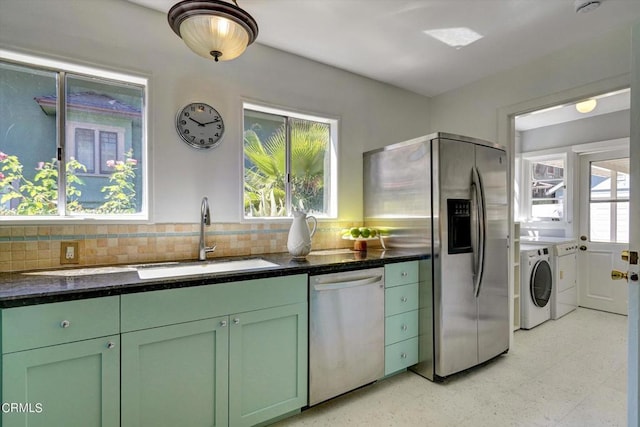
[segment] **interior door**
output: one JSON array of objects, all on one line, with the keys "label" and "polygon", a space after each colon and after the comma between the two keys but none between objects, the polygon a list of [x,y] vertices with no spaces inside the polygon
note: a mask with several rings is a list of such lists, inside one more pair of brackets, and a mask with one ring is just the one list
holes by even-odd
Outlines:
[{"label": "interior door", "polygon": [[579,305],[584,307],[627,315],[628,292],[626,282],[611,280],[611,270],[627,271],[627,263],[621,259],[621,252],[629,247],[629,190],[630,176],[628,150],[613,151],[582,155],[580,161],[580,234],[578,263]]}]

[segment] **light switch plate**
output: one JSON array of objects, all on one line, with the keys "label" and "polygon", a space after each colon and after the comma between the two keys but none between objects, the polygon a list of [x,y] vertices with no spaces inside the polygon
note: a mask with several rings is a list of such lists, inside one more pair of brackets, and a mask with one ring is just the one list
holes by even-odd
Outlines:
[{"label": "light switch plate", "polygon": [[60,264],[79,264],[79,246],[77,241],[62,241],[60,248]]}]

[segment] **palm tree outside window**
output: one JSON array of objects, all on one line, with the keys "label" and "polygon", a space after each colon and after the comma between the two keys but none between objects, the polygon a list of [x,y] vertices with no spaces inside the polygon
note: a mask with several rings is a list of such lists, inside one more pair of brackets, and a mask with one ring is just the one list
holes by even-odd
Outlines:
[{"label": "palm tree outside window", "polygon": [[253,104],[244,104],[244,218],[269,218],[291,216],[293,210],[300,210],[321,217],[335,217],[337,212],[336,201],[336,150],[337,120],[293,113]]}]

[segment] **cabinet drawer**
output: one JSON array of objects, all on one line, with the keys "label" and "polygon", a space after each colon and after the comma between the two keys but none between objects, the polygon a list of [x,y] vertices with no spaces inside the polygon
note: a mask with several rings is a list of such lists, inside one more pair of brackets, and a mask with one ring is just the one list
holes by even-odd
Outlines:
[{"label": "cabinet drawer", "polygon": [[307,302],[307,275],[304,274],[208,285],[121,295],[121,315],[122,331],[127,332],[161,326],[216,317],[236,313],[303,302]]},{"label": "cabinet drawer", "polygon": [[414,282],[414,284],[399,286],[391,288],[385,290],[385,316],[389,316],[417,309],[418,307],[418,284]]},{"label": "cabinet drawer", "polygon": [[394,263],[385,265],[385,286],[388,288],[418,282],[418,261],[410,261],[408,262]]},{"label": "cabinet drawer", "polygon": [[388,345],[415,337],[418,335],[418,310],[414,310],[388,317],[385,320],[385,344]]},{"label": "cabinet drawer", "polygon": [[11,308],[2,310],[2,354],[18,351],[116,334],[120,333],[119,314],[119,296],[108,297]]},{"label": "cabinet drawer", "polygon": [[385,375],[388,375],[402,369],[404,369],[417,363],[418,361],[418,338],[416,337],[393,344],[385,347]]}]

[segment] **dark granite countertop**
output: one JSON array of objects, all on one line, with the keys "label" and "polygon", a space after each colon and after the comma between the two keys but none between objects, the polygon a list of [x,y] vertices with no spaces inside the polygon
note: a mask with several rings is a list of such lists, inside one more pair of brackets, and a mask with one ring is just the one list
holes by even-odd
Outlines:
[{"label": "dark granite countertop", "polygon": [[156,279],[140,279],[135,270],[95,274],[71,276],[47,275],[37,271],[31,272],[0,273],[0,308],[4,308],[79,299],[174,288],[206,285],[211,284],[296,274],[320,274],[383,266],[389,263],[423,259],[429,258],[425,250],[383,250],[371,249],[366,252],[358,252],[346,250],[335,250],[314,251],[303,261],[296,261],[287,253],[257,255],[250,257],[212,258],[207,262],[214,262],[253,258],[260,258],[279,265],[276,267],[202,275],[171,277]]}]

